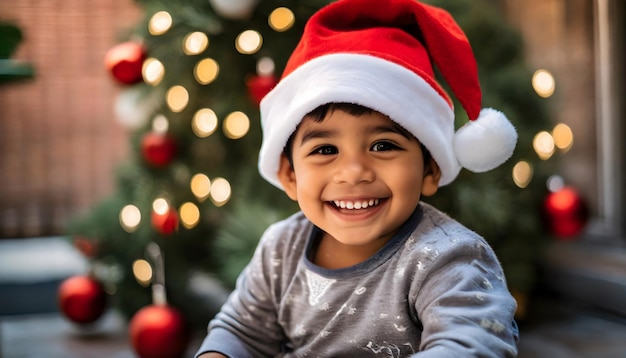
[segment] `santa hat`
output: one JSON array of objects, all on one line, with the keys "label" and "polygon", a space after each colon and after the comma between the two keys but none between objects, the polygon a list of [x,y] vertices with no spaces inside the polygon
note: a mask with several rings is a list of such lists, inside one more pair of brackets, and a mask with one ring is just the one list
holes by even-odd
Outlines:
[{"label": "santa hat", "polygon": [[[306,25],[301,39],[289,60],[279,83],[260,103],[263,138],[258,164],[261,175],[278,188],[282,188],[277,176],[282,151],[289,138],[305,115],[320,105],[339,102],[359,104],[386,115],[412,133],[430,152],[441,170],[440,186],[448,184],[456,178],[462,167],[474,172],[488,171],[502,164],[512,155],[517,139],[517,134],[513,126],[502,113],[493,109],[481,109],[481,93],[476,64],[468,39],[449,13],[439,8],[420,3],[414,0],[340,0],[323,8],[311,17]],[[452,101],[435,79],[431,59],[468,115],[469,122],[455,132]]]}]

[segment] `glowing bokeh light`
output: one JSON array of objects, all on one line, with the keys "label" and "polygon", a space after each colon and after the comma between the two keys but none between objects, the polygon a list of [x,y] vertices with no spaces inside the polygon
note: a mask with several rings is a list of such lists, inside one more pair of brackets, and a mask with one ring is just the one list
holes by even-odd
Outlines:
[{"label": "glowing bokeh light", "polygon": [[273,74],[275,70],[275,64],[274,62],[271,58],[267,57],[262,57],[257,63],[256,68],[257,74],[260,76],[268,76]]},{"label": "glowing bokeh light", "polygon": [[212,183],[210,195],[212,202],[218,207],[223,205],[227,203],[231,196],[231,190],[230,183],[226,179],[222,178],[215,178]]},{"label": "glowing bokeh light", "polygon": [[574,138],[573,137],[573,133],[570,127],[563,123],[561,123],[556,125],[552,132],[552,135],[554,139],[555,145],[557,148],[565,152],[567,152],[573,145]]},{"label": "glowing bokeh light", "polygon": [[169,212],[169,204],[167,200],[163,198],[158,198],[153,201],[152,208],[155,213],[159,215],[164,215]]},{"label": "glowing bokeh light", "polygon": [[172,18],[170,14],[166,11],[159,11],[152,16],[149,21],[148,27],[150,34],[157,36],[157,35],[161,35],[167,32],[171,28],[172,24]]},{"label": "glowing bokeh light", "polygon": [[218,120],[217,116],[213,110],[206,108],[204,108],[197,111],[194,115],[192,122],[192,129],[195,135],[201,138],[207,137],[214,133],[216,129],[218,124]]},{"label": "glowing bokeh light", "polygon": [[210,83],[214,81],[217,77],[219,72],[219,67],[218,63],[214,60],[210,58],[207,58],[202,60],[197,63],[194,69],[194,75],[198,83],[205,85]]},{"label": "glowing bokeh light", "polygon": [[262,44],[262,37],[260,33],[256,31],[252,30],[246,30],[238,35],[235,42],[235,46],[238,52],[242,54],[253,54],[257,52],[261,48]]},{"label": "glowing bokeh light", "polygon": [[554,153],[555,149],[554,139],[550,133],[545,131],[542,131],[535,135],[533,142],[533,147],[540,159],[545,160],[549,159]]},{"label": "glowing bokeh light", "polygon": [[201,32],[193,32],[187,35],[186,35],[183,41],[183,52],[188,55],[196,55],[201,53],[208,47],[209,41],[208,37],[205,33]]},{"label": "glowing bokeh light", "polygon": [[279,7],[272,11],[268,18],[268,23],[272,29],[278,32],[283,32],[291,28],[295,22],[295,16],[293,12],[289,9],[285,7]]},{"label": "glowing bokeh light", "polygon": [[154,58],[147,58],[144,62],[142,68],[142,75],[146,83],[150,85],[155,86],[161,82],[164,77],[165,73],[165,69],[162,63],[158,60]]},{"label": "glowing bokeh light", "polygon": [[152,280],[153,276],[153,271],[151,265],[147,261],[142,259],[138,259],[133,262],[132,269],[133,274],[138,283],[145,287],[149,285]]},{"label": "glowing bokeh light", "polygon": [[167,118],[162,114],[157,114],[152,121],[152,128],[153,132],[161,134],[163,134],[167,132],[169,128],[169,122]]},{"label": "glowing bokeh light", "polygon": [[172,112],[181,112],[187,105],[189,101],[189,95],[187,90],[183,86],[177,85],[172,87],[167,91],[166,96],[166,101],[169,107]]},{"label": "glowing bokeh light", "polygon": [[124,230],[130,233],[135,231],[139,225],[141,221],[141,213],[138,207],[131,205],[125,205],[120,212],[119,219],[121,225]]},{"label": "glowing bokeh light", "polygon": [[223,124],[223,129],[226,136],[231,139],[238,139],[246,135],[250,127],[250,121],[246,114],[237,110],[236,112],[233,112],[226,117]]},{"label": "glowing bokeh light", "polygon": [[190,202],[187,202],[180,206],[179,213],[180,218],[182,224],[185,228],[190,229],[194,227],[199,223],[200,215],[200,210],[195,204]]},{"label": "glowing bokeh light", "polygon": [[518,187],[522,188],[526,188],[530,183],[533,177],[533,168],[531,164],[525,161],[519,161],[514,167],[512,172],[512,176],[515,183]]},{"label": "glowing bokeh light", "polygon": [[565,186],[564,180],[561,176],[557,175],[553,175],[548,178],[546,183],[547,189],[551,192],[556,192],[564,188]]},{"label": "glowing bokeh light", "polygon": [[190,184],[191,190],[194,195],[198,200],[203,201],[209,196],[211,189],[211,182],[209,178],[205,174],[199,173],[192,177]]},{"label": "glowing bokeh light", "polygon": [[533,74],[532,81],[532,86],[536,93],[541,97],[546,98],[552,96],[555,91],[555,80],[552,74],[548,71],[544,69],[539,69]]}]

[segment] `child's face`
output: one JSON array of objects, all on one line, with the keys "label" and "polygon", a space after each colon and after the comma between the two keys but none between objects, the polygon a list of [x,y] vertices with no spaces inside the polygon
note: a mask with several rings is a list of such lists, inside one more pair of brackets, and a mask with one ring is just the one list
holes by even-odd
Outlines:
[{"label": "child's face", "polygon": [[278,175],[288,196],[297,201],[304,214],[317,226],[337,241],[349,245],[371,245],[379,247],[391,238],[402,224],[408,219],[418,204],[421,195],[433,195],[438,188],[439,170],[434,164],[426,174],[421,145],[414,137],[407,135],[387,117],[377,112],[355,116],[340,110],[329,112],[321,122],[307,117],[302,121],[294,138],[292,148],[293,168],[283,154]]}]

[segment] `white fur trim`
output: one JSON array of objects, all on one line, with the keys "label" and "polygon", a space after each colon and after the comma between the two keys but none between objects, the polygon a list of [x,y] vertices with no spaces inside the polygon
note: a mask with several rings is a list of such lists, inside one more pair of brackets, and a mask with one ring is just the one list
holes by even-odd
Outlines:
[{"label": "white fur trim", "polygon": [[517,140],[517,133],[515,129],[503,113],[490,108],[486,108],[481,110],[479,117],[474,121],[470,121],[458,130],[454,137],[454,150],[460,164],[469,170],[475,172],[484,172],[496,168],[510,158],[513,153]]},{"label": "white fur trim", "polygon": [[331,54],[316,58],[302,65],[280,81],[278,85],[263,99],[260,105],[263,134],[263,140],[258,163],[260,173],[264,178],[277,187],[283,189],[277,177],[281,153],[289,137],[306,114],[321,105],[333,102],[343,102],[359,104],[373,109],[387,115],[412,133],[426,146],[441,169],[442,173],[440,185],[445,185],[453,181],[461,169],[452,149],[452,138],[454,134],[454,113],[447,101],[420,76],[404,67],[377,57],[360,54]]}]

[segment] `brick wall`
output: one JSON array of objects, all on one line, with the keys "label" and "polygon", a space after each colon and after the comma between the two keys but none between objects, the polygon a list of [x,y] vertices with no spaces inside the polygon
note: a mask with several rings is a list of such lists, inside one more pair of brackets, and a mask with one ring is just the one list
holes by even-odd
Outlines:
[{"label": "brick wall", "polygon": [[0,85],[0,237],[22,237],[56,235],[60,234],[67,219],[85,210],[112,192],[114,169],[127,152],[127,137],[123,128],[115,119],[113,111],[114,100],[120,89],[103,69],[103,57],[107,50],[120,40],[122,35],[139,21],[141,13],[132,0],[22,0],[0,2],[0,20],[9,20],[22,28],[25,38],[13,58],[30,61],[36,69],[36,79],[22,82]]}]

